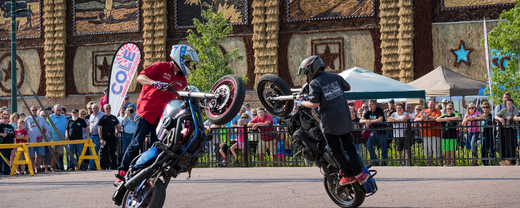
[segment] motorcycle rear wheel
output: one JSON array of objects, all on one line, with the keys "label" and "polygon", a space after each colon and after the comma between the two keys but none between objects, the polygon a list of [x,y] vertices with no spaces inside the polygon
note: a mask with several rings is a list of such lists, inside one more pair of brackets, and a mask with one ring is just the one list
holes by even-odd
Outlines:
[{"label": "motorcycle rear wheel", "polygon": [[206,113],[208,119],[212,124],[221,125],[225,124],[232,120],[239,112],[242,106],[245,99],[245,86],[242,80],[239,76],[233,75],[226,75],[219,79],[211,88],[210,93],[218,94],[220,98],[207,99],[206,104],[207,108]]},{"label": "motorcycle rear wheel", "polygon": [[265,74],[258,79],[256,90],[259,98],[262,104],[272,115],[281,117],[289,115],[292,111],[294,106],[294,100],[272,101],[267,99],[270,97],[274,97],[278,96],[293,95],[290,88],[285,81],[278,76],[273,74]]},{"label": "motorcycle rear wheel", "polygon": [[324,186],[327,193],[331,200],[340,207],[350,208],[351,207],[358,207],[363,203],[365,198],[365,194],[361,186],[357,182],[355,183],[339,187],[336,191],[337,186],[339,186],[339,180],[341,179],[338,173],[331,173],[330,176],[334,182],[331,185],[325,177],[324,179]]},{"label": "motorcycle rear wheel", "polygon": [[[149,181],[145,182],[144,187],[137,188],[133,191],[127,191],[123,199],[122,207],[125,208],[152,207],[150,208],[161,207],[165,204],[164,203],[166,194],[166,184],[160,179],[155,183],[155,187],[151,190],[151,184]],[[143,198],[149,191],[153,192],[145,199]]]}]

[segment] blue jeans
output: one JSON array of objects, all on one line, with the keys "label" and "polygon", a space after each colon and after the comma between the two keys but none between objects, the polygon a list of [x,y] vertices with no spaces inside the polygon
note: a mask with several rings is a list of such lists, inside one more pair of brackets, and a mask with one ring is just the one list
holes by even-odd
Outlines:
[{"label": "blue jeans", "polygon": [[124,152],[125,154],[127,148],[131,141],[133,136],[133,134],[131,135],[125,133],[122,141],[122,153],[124,156]]},{"label": "blue jeans", "polygon": [[477,156],[477,147],[476,145],[478,137],[478,132],[468,132],[468,140],[470,141],[470,145],[472,154],[472,156]]},{"label": "blue jeans", "polygon": [[[91,134],[91,139],[94,145],[95,153],[96,151],[98,158],[99,156],[99,150],[101,145],[100,142],[100,138],[97,134],[96,136],[92,135]],[[95,160],[90,160],[89,165],[89,169],[93,169],[91,170],[97,169],[96,165]],[[92,155],[92,152],[89,153]]]},{"label": "blue jeans", "polygon": [[157,122],[153,124],[150,123],[145,119],[139,116],[136,116],[136,125],[137,127],[136,132],[133,136],[131,141],[124,154],[119,170],[128,170],[130,164],[139,154],[139,152],[143,145],[146,135],[150,133],[150,144],[152,144],[157,141],[158,141],[156,132]]},{"label": "blue jeans", "polygon": [[354,144],[354,145],[356,148],[357,152],[361,155],[363,149],[362,148],[362,144],[361,143],[359,144]]},{"label": "blue jeans", "polygon": [[[373,160],[377,159],[374,146],[378,144],[382,152],[381,159],[387,159],[387,135],[386,133],[382,134],[374,134],[374,132],[372,132],[367,143],[368,150],[370,154],[370,159]],[[377,162],[372,163],[377,165],[380,163],[378,162]],[[382,162],[382,165],[386,165],[386,162]]]},{"label": "blue jeans", "polygon": [[[83,150],[83,144],[71,144],[69,145],[68,145],[71,152],[71,154],[76,156],[76,160],[78,160]],[[76,168],[70,157],[69,156],[68,165],[69,167]],[[86,163],[83,163],[83,167],[85,167],[84,164]],[[78,163],[79,165],[79,161],[77,161]]]},{"label": "blue jeans", "polygon": [[[9,175],[11,171],[11,170],[8,163],[5,162],[4,159],[0,158],[0,170],[1,172],[3,166],[3,171],[2,171],[5,175]],[[11,151],[13,149],[0,149],[0,152],[3,156],[8,162],[10,161]]]}]

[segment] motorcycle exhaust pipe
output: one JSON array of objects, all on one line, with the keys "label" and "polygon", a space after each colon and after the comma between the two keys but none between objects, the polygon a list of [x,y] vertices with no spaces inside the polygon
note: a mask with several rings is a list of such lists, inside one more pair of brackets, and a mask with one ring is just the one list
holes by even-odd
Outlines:
[{"label": "motorcycle exhaust pipe", "polygon": [[133,191],[137,185],[138,186],[144,180],[152,174],[155,169],[155,166],[151,166],[146,168],[130,179],[126,182],[125,186],[127,190]]}]

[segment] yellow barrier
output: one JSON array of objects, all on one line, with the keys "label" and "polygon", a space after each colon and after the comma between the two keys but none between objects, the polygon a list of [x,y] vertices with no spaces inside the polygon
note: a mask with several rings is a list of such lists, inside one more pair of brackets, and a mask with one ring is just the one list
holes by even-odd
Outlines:
[{"label": "yellow barrier", "polygon": [[[82,152],[78,159],[78,167],[75,167],[77,171],[85,159],[91,159],[95,160],[95,165],[96,163],[97,170],[101,170],[100,165],[99,159],[95,150],[94,145],[91,139],[86,140],[79,140],[59,141],[49,142],[31,143],[9,144],[0,144],[0,149],[10,149],[17,148],[16,156],[13,162],[13,166],[11,169],[10,175],[13,176],[15,171],[15,167],[18,165],[28,165],[30,175],[33,177],[34,173],[29,155],[28,147],[35,147],[46,146],[59,145],[80,144],[84,144]],[[92,155],[85,155],[88,148],[91,148]],[[20,161],[19,159],[21,154],[24,154],[25,160]]]}]

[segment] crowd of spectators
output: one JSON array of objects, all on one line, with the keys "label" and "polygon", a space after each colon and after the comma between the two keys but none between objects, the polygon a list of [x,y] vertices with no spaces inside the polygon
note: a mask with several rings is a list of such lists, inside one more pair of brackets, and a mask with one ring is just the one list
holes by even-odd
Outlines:
[{"label": "crowd of spectators", "polygon": [[[29,108],[31,115],[27,116],[23,113],[11,112],[5,106],[0,108],[0,114],[2,118],[0,125],[0,144],[49,142],[54,141],[91,139],[94,144],[96,153],[100,156],[100,164],[102,169],[117,169],[118,159],[115,154],[117,149],[117,137],[121,137],[123,145],[121,151],[125,151],[136,129],[135,122],[135,104],[129,102],[129,97],[125,96],[121,113],[117,116],[111,114],[111,105],[106,103],[106,93],[99,103],[105,103],[103,107],[104,112],[100,112],[100,105],[93,101],[89,102],[84,109],[72,109],[71,114],[67,115],[65,106],[57,104],[52,107],[39,108],[35,106]],[[64,154],[65,145],[53,145],[38,147],[29,147],[29,153],[35,173],[49,173],[63,171],[72,171],[76,170],[73,160],[77,161],[83,150],[83,144],[72,144],[68,146],[69,154]],[[25,165],[12,166],[16,153],[16,149],[1,149],[0,168],[1,174],[10,174],[11,168],[15,168],[15,175],[26,173]],[[79,170],[97,170],[94,160],[84,160]],[[68,167],[56,165],[65,161]],[[25,160],[22,155],[20,160]]]}]

